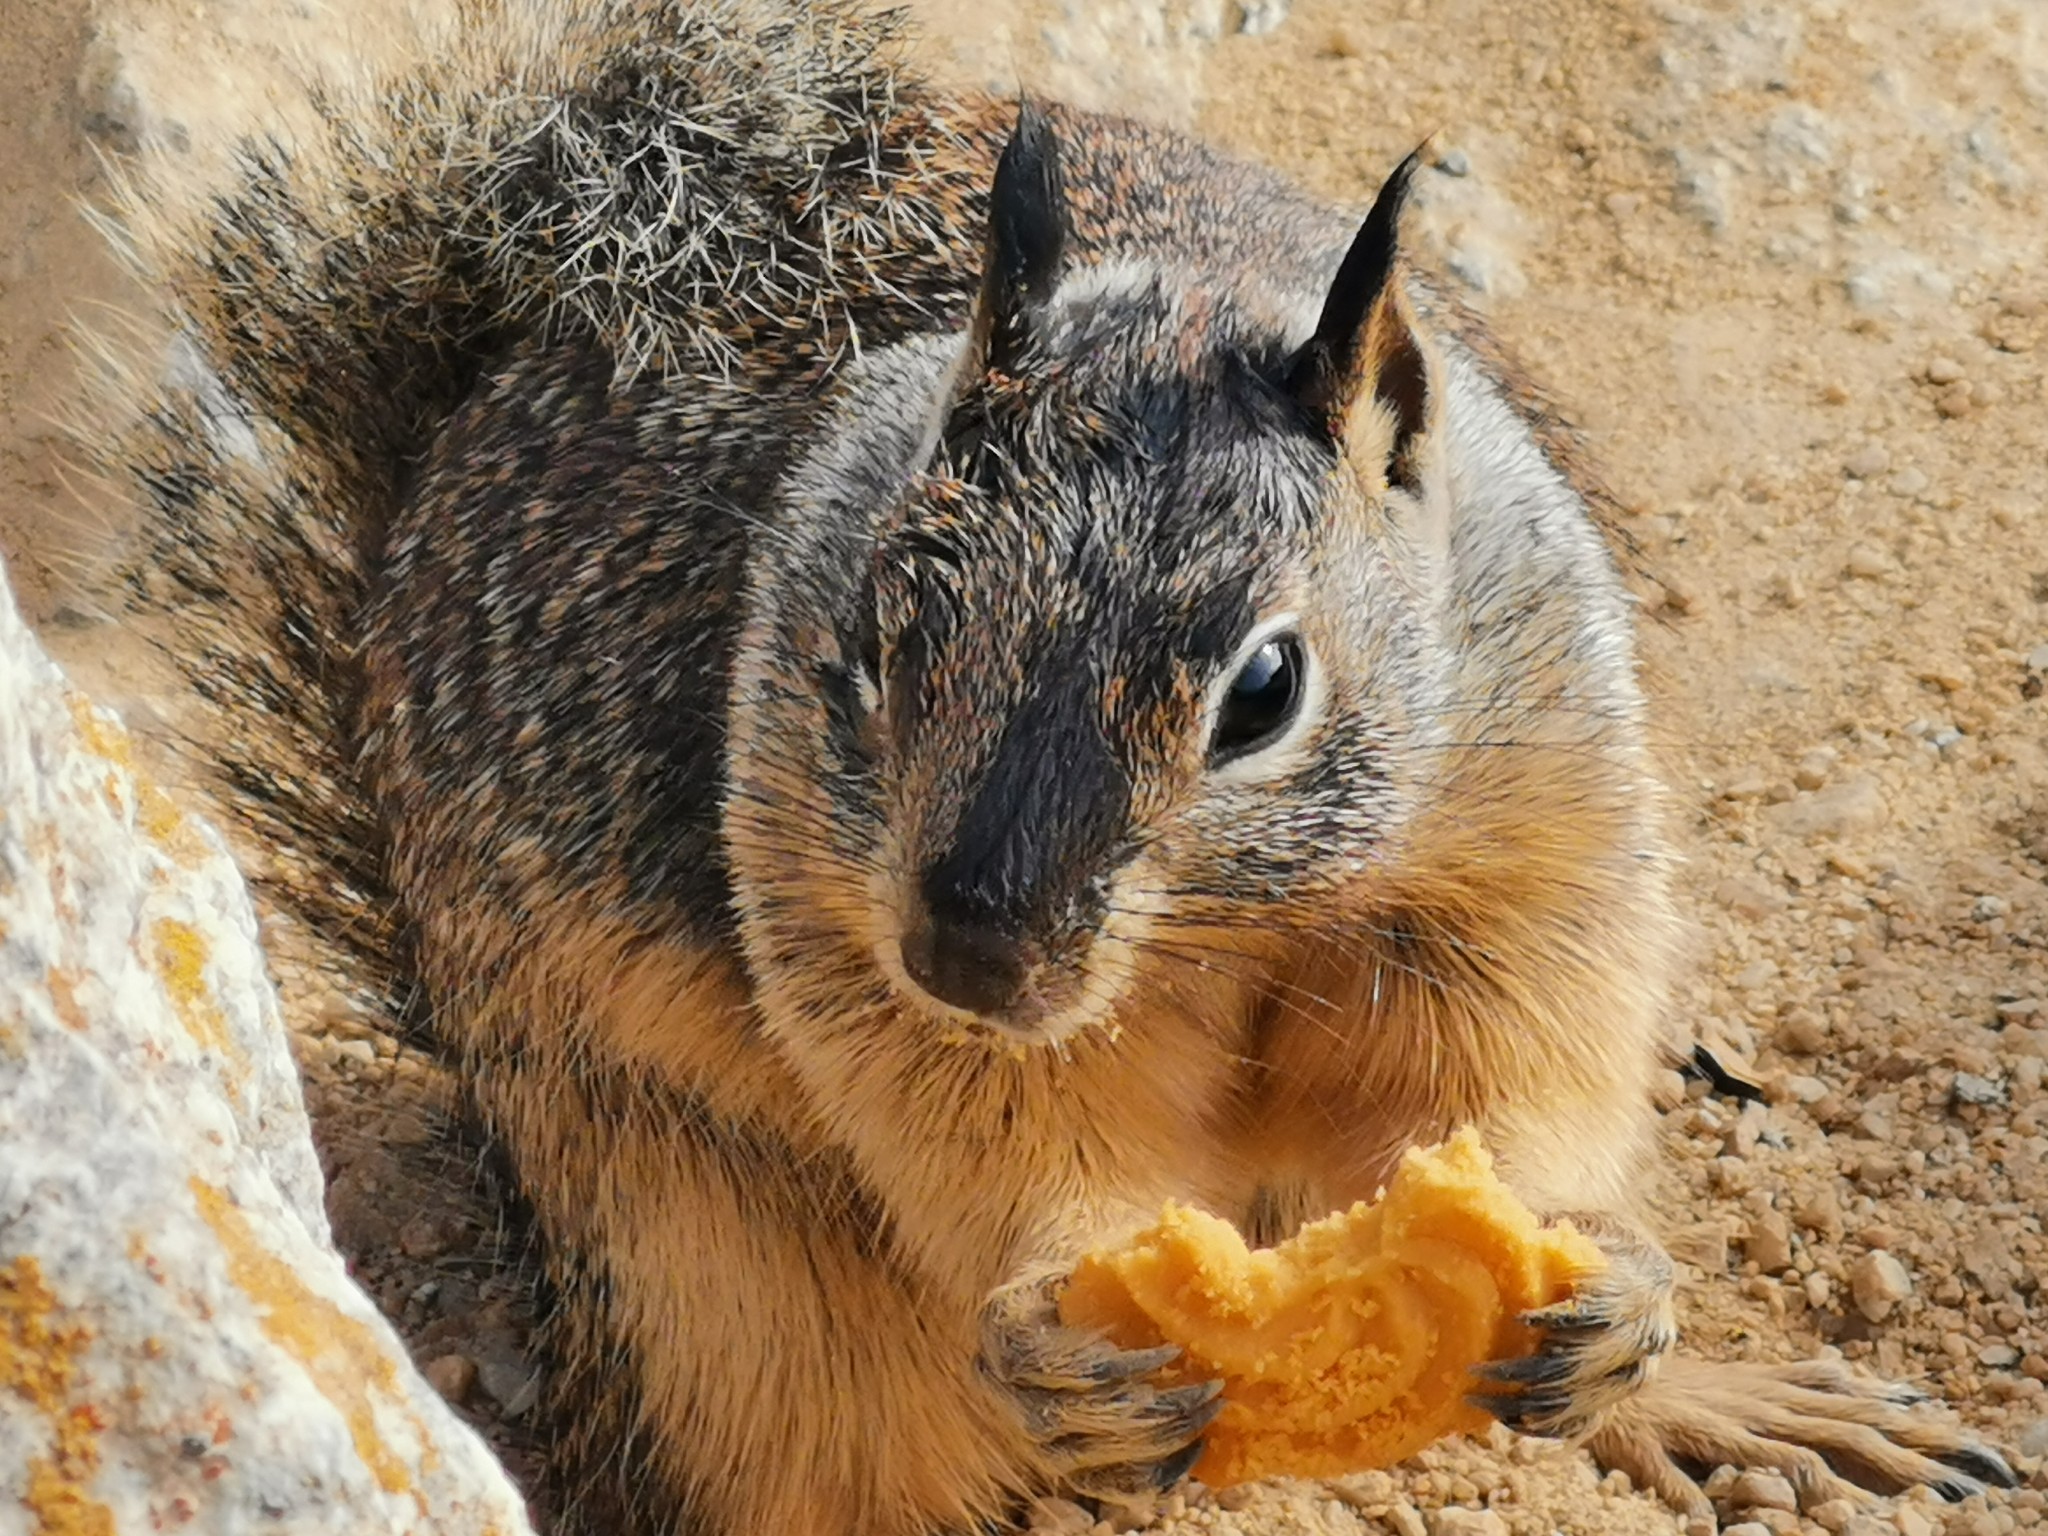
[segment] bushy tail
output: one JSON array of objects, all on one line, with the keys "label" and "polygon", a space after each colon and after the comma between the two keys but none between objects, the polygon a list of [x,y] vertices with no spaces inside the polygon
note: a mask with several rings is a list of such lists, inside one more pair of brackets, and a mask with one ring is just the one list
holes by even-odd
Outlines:
[{"label": "bushy tail", "polygon": [[382,534],[410,462],[511,337],[541,327],[574,328],[608,345],[622,373],[718,371],[781,315],[831,334],[838,275],[855,269],[871,293],[906,236],[888,199],[897,174],[878,128],[915,106],[886,24],[832,0],[460,0],[465,10],[394,80],[343,84],[310,70],[282,119],[241,142],[224,175],[205,180],[168,162],[134,166],[109,225],[165,311],[173,339],[168,361],[108,371],[91,455],[140,501],[141,527],[126,574],[135,605],[168,621],[175,657],[211,713],[204,753],[223,769],[230,808],[274,867],[260,878],[282,906],[348,951],[353,978],[396,997],[400,932],[383,884],[381,843],[359,777],[357,631]]}]

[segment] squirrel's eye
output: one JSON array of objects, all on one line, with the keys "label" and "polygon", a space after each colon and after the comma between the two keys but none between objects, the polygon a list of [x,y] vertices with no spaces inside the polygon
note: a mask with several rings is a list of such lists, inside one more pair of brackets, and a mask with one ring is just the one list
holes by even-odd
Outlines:
[{"label": "squirrel's eye", "polygon": [[1209,766],[1215,767],[1258,751],[1283,735],[1297,714],[1304,689],[1305,661],[1300,640],[1289,632],[1270,637],[1247,658],[1220,701],[1217,722],[1208,752]]}]

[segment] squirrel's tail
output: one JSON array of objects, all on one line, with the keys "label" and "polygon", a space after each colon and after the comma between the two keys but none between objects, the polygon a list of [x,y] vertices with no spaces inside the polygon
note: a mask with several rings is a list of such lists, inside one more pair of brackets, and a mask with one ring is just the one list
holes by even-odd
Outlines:
[{"label": "squirrel's tail", "polygon": [[349,953],[351,976],[378,989],[402,984],[398,924],[383,884],[380,840],[361,780],[356,645],[384,528],[412,460],[514,334],[561,326],[601,340],[623,372],[718,370],[767,309],[762,295],[795,296],[816,317],[832,308],[831,279],[788,239],[807,191],[854,159],[904,87],[887,23],[832,0],[460,0],[460,15],[393,79],[349,84],[309,69],[276,123],[239,143],[222,174],[195,173],[165,157],[127,167],[108,227],[165,312],[170,351],[104,371],[88,448],[100,471],[141,503],[126,585],[142,614],[168,624],[174,656],[209,711],[203,756],[222,767],[228,806],[270,867],[257,875],[282,906]]}]

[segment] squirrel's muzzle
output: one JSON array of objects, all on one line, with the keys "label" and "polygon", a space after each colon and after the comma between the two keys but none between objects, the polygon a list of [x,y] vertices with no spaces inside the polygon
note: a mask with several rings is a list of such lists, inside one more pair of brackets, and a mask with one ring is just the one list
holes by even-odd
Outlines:
[{"label": "squirrel's muzzle", "polygon": [[994,927],[975,923],[951,922],[935,918],[915,926],[901,941],[902,962],[911,980],[941,1002],[986,1017],[1006,1013],[1022,994],[1036,959],[1025,942]]}]

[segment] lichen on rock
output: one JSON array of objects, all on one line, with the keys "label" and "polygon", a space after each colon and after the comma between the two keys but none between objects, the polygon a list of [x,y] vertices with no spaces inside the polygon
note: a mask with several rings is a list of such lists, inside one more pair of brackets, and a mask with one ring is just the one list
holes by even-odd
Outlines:
[{"label": "lichen on rock", "polygon": [[143,777],[120,723],[73,692],[20,620],[0,571],[0,1531],[49,1536],[112,1536],[186,1528],[212,1533],[358,1531],[517,1536],[530,1530],[521,1499],[485,1447],[414,1369],[394,1331],[351,1280],[331,1241],[305,1109],[245,888],[216,834]]}]

